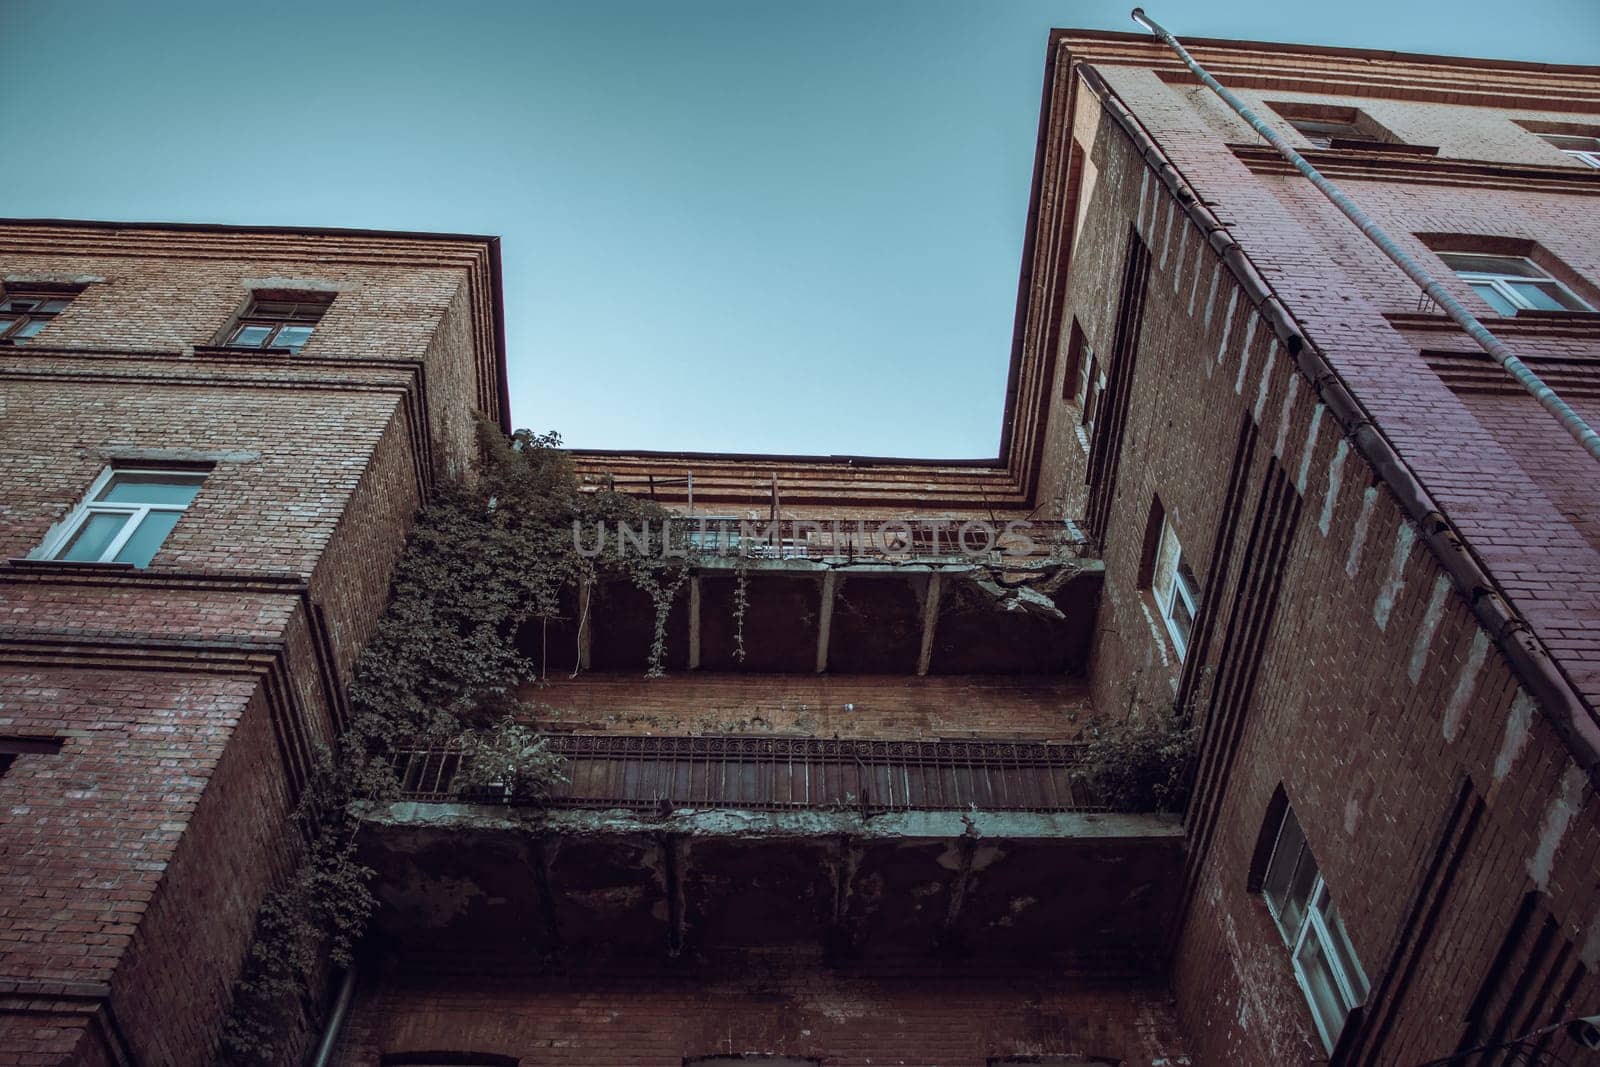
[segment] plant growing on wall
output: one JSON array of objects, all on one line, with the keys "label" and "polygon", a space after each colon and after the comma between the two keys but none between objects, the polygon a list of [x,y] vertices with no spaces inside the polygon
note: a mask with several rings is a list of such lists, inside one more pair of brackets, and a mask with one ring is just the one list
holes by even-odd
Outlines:
[{"label": "plant growing on wall", "polygon": [[1167,701],[1142,698],[1136,677],[1126,683],[1124,706],[1120,714],[1099,717],[1090,727],[1083,755],[1084,776],[1103,803],[1113,810],[1129,812],[1182,812],[1188,803],[1197,731],[1190,716]]},{"label": "plant growing on wall", "polygon": [[464,794],[489,794],[522,800],[547,798],[553,785],[565,781],[560,757],[550,749],[548,739],[512,716],[506,716],[491,726],[466,732],[460,739],[461,766],[455,779],[457,788]]},{"label": "plant growing on wall", "polygon": [[376,905],[369,886],[373,873],[357,861],[358,801],[380,802],[397,795],[393,753],[460,740],[464,757],[464,785],[483,787],[493,782],[523,798],[543,797],[560,777],[559,760],[520,718],[529,718],[534,708],[514,695],[518,687],[537,682],[543,665],[519,649],[518,634],[561,618],[564,602],[603,577],[626,577],[651,595],[657,622],[649,673],[661,674],[667,615],[689,572],[691,559],[628,554],[616,543],[589,554],[579,550],[573,526],[660,525],[667,513],[656,505],[609,490],[583,492],[556,435],[520,431],[509,440],[489,423],[479,423],[480,460],[473,479],[441,486],[419,516],[396,570],[389,604],[359,662],[349,692],[350,720],[334,751],[321,753],[293,813],[290,839],[299,859],[292,873],[268,895],[261,907],[224,1036],[224,1063],[275,1064],[290,1056],[308,1021],[309,995],[326,960],[346,967]]}]

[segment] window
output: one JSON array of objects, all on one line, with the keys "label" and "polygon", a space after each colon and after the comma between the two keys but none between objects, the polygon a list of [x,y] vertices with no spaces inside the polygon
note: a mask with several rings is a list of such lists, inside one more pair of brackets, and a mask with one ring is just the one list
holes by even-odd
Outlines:
[{"label": "window", "polygon": [[1180,659],[1186,654],[1199,605],[1200,587],[1184,555],[1173,526],[1163,517],[1150,586],[1158,609]]},{"label": "window", "polygon": [[1600,168],[1600,136],[1571,134],[1545,133],[1539,135],[1549,144],[1593,168]]},{"label": "window", "polygon": [[39,754],[54,754],[60,751],[62,744],[60,738],[48,737],[0,736],[0,777],[7,773],[18,755]]},{"label": "window", "polygon": [[103,472],[91,487],[84,503],[40,546],[39,558],[67,561],[125,563],[140,567],[147,566],[200,488],[207,472],[189,469],[151,469],[117,465]]},{"label": "window", "polygon": [[1077,397],[1082,405],[1081,421],[1086,436],[1092,441],[1096,419],[1101,408],[1107,383],[1104,367],[1100,364],[1094,352],[1085,345],[1085,356],[1081,364],[1080,378],[1077,389]]},{"label": "window", "polygon": [[1396,144],[1398,139],[1363,112],[1354,108],[1299,102],[1268,103],[1281,117],[1314,147],[1323,149],[1344,147],[1365,148]]},{"label": "window", "polygon": [[1564,286],[1524,256],[1452,252],[1438,252],[1439,257],[1500,315],[1511,316],[1523,310],[1542,311],[1589,311],[1593,309]]},{"label": "window", "polygon": [[1347,935],[1329,889],[1321,875],[1292,809],[1285,807],[1261,888],[1262,895],[1290,951],[1294,972],[1308,1000],[1317,1028],[1326,1048],[1331,1051],[1352,1009],[1364,1001],[1369,984]]},{"label": "window", "polygon": [[0,297],[0,344],[21,345],[39,334],[49,322],[69,306],[77,292],[59,290],[55,291],[8,289]]},{"label": "window", "polygon": [[332,301],[332,294],[280,294],[284,299],[269,299],[257,295],[227,333],[226,345],[231,347],[264,349],[269,348],[286,349],[296,354],[307,342]]}]

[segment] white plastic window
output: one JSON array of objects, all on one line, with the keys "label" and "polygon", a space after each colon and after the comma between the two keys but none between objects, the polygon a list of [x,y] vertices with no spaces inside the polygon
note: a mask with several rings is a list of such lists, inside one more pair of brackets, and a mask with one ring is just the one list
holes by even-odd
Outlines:
[{"label": "white plastic window", "polygon": [[1309,1002],[1319,1035],[1330,1052],[1351,1010],[1365,1000],[1369,983],[1348,937],[1332,897],[1292,811],[1286,809],[1263,882],[1262,894],[1291,952],[1294,973]]},{"label": "white plastic window", "polygon": [[1447,252],[1439,254],[1441,259],[1500,315],[1513,316],[1521,310],[1548,311],[1591,311],[1591,307],[1526,257]]},{"label": "white plastic window", "polygon": [[1186,655],[1200,598],[1200,587],[1184,556],[1175,531],[1170,523],[1164,520],[1151,585],[1157,606],[1180,659]]},{"label": "white plastic window", "polygon": [[96,479],[82,504],[54,530],[37,552],[38,558],[78,562],[125,563],[140,567],[148,565],[200,488],[206,476],[204,471],[112,466]]}]

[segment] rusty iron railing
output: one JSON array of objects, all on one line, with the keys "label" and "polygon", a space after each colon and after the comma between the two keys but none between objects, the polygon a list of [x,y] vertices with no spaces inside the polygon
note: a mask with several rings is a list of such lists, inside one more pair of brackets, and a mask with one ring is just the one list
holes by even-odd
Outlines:
[{"label": "rusty iron railing", "polygon": [[[735,736],[660,736],[552,734],[547,737],[566,777],[541,804],[564,808],[621,808],[652,811],[685,808],[736,808],[766,810],[857,810],[867,813],[930,810],[1105,812],[1082,777],[1081,744],[1018,741],[903,741]],[[395,764],[404,799],[425,802],[519,803],[493,791],[462,792],[455,784],[462,757],[452,746],[398,752]]]},{"label": "rusty iron railing", "polygon": [[664,547],[662,524],[628,525],[579,525],[574,532],[576,543],[597,552],[604,543],[644,554],[779,560],[888,562],[948,561],[989,564],[1021,563],[1029,565],[1083,558],[1090,552],[1089,542],[1073,522],[1054,520],[965,520],[958,518],[871,519],[787,518],[772,520],[696,515],[666,519],[667,541]]}]

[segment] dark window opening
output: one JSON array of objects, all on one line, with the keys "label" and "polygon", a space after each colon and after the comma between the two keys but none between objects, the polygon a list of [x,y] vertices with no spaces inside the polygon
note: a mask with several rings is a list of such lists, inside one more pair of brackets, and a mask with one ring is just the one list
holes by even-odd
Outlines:
[{"label": "dark window opening", "polygon": [[56,317],[65,311],[80,290],[74,289],[8,288],[0,295],[0,345],[23,345],[36,336]]},{"label": "dark window opening", "polygon": [[1399,145],[1399,139],[1365,113],[1355,108],[1294,102],[1268,104],[1315,148],[1379,148]]},{"label": "dark window opening", "polygon": [[316,327],[332,302],[333,294],[274,294],[272,299],[258,294],[227,332],[225,342],[228,347],[261,349],[284,349],[295,354],[309,341]]},{"label": "dark window opening", "polygon": [[0,736],[0,776],[5,776],[19,756],[39,754],[48,755],[59,753],[63,743],[60,738],[51,737],[13,736]]}]

